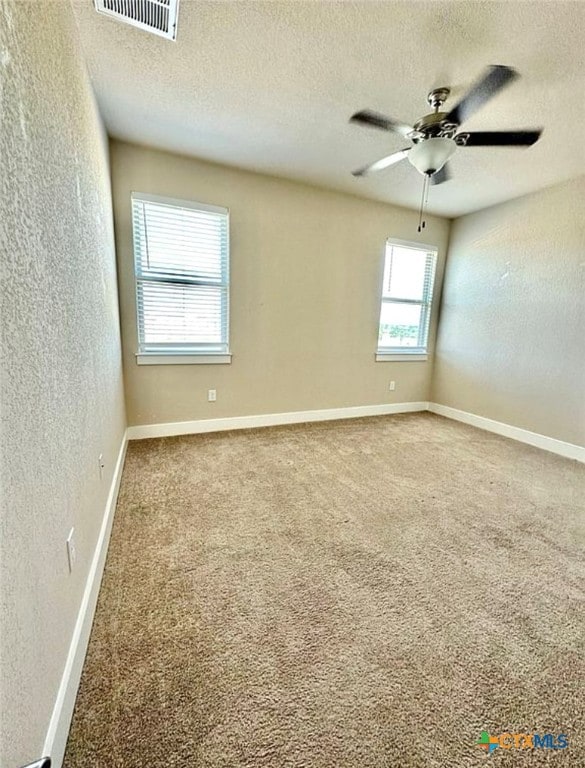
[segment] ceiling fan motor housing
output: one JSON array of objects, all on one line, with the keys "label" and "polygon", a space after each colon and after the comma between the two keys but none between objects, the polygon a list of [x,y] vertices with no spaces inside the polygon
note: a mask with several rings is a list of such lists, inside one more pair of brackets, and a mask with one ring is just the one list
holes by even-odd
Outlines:
[{"label": "ceiling fan motor housing", "polygon": [[443,136],[449,138],[453,138],[457,130],[458,126],[454,123],[448,121],[448,113],[442,112],[435,112],[424,116],[414,124],[414,135],[411,137],[414,143],[424,140],[426,138]]}]

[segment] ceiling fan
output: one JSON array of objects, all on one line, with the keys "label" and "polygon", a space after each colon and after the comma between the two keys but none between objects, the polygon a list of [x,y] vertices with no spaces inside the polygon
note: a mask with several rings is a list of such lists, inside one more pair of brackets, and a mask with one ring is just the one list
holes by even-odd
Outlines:
[{"label": "ceiling fan", "polygon": [[484,147],[488,146],[511,147],[529,146],[535,143],[542,133],[542,129],[488,132],[458,132],[460,126],[502,89],[520,76],[511,66],[495,65],[489,67],[457,105],[448,112],[440,110],[450,94],[450,88],[443,87],[432,90],[426,100],[435,111],[422,117],[412,126],[385,116],[371,110],[363,110],[353,114],[349,121],[362,125],[396,133],[410,140],[413,145],[356,170],[352,174],[358,178],[387,168],[406,158],[425,177],[425,184],[441,184],[450,179],[446,164],[458,147]]}]

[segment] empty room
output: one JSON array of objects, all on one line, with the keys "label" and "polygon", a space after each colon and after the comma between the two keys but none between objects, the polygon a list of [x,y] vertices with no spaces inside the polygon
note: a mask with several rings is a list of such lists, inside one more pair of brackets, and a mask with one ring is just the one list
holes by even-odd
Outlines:
[{"label": "empty room", "polygon": [[450,768],[501,765],[585,767],[585,59],[585,3],[575,2],[268,0],[0,0],[0,768]]}]

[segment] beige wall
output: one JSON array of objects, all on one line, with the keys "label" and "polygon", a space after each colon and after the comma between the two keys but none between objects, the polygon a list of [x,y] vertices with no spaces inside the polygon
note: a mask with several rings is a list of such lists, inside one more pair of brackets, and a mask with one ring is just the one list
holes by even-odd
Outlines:
[{"label": "beige wall", "polygon": [[453,224],[443,294],[432,397],[433,401],[575,444],[585,445],[585,218],[583,214],[585,178],[581,178],[456,220]]},{"label": "beige wall", "polygon": [[[388,237],[417,241],[417,213],[316,188],[113,141],[111,148],[113,191],[120,288],[126,400],[130,425],[395,402],[428,400],[432,362],[375,363],[384,244]],[[137,346],[130,199],[132,190],[230,207],[231,238],[231,365],[182,365],[138,366],[135,361]],[[439,294],[449,221],[429,217],[422,241],[439,246],[440,259],[436,287]],[[207,403],[207,389],[217,388],[217,403]],[[389,380],[396,380],[396,392],[388,392]]]},{"label": "beige wall", "polygon": [[[0,241],[1,385],[0,482],[1,536],[0,590],[0,766],[15,768],[40,756],[64,666],[125,426],[119,338],[116,282],[107,145],[76,42],[76,32],[69,3],[41,2],[30,3],[3,2],[0,11]],[[78,558],[76,570],[69,575],[65,541],[72,525],[76,531]],[[98,455],[103,452],[106,464],[103,480],[99,479]]]}]

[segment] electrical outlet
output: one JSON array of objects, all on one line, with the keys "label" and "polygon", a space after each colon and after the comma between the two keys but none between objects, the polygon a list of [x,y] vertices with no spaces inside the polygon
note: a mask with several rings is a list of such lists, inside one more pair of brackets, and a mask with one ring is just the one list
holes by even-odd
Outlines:
[{"label": "electrical outlet", "polygon": [[72,528],[67,538],[66,542],[68,559],[69,570],[70,574],[73,571],[77,558],[77,553],[75,539],[75,532],[74,528]]},{"label": "electrical outlet", "polygon": [[390,381],[389,387],[389,391],[395,391],[396,387],[396,385],[395,381]]},{"label": "electrical outlet", "polygon": [[103,474],[105,466],[105,463],[103,458],[103,454],[99,454],[98,461],[99,471],[100,481],[103,477]]},{"label": "electrical outlet", "polygon": [[215,389],[212,389],[208,390],[208,401],[211,402],[215,402],[217,398],[217,393]]}]

